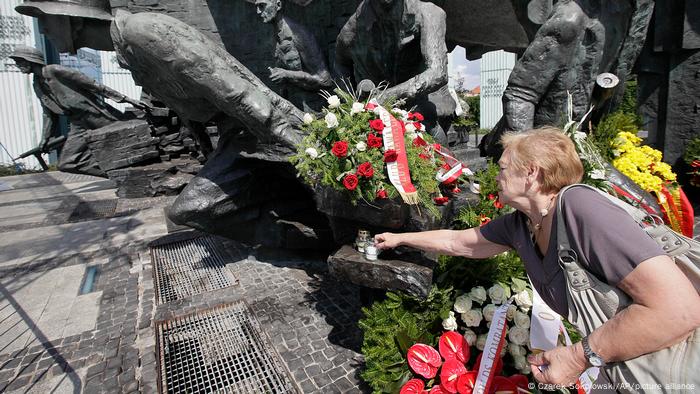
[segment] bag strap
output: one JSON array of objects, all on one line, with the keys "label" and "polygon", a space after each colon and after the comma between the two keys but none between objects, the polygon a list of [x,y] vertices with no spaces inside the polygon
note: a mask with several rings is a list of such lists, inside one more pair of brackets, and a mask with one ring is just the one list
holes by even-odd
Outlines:
[{"label": "bag strap", "polygon": [[586,270],[581,265],[579,261],[579,257],[571,246],[563,213],[563,197],[565,192],[573,187],[580,186],[577,184],[564,187],[560,192],[557,201],[556,219],[557,221],[557,247],[558,261],[564,272],[567,278],[567,281],[573,290],[579,291],[583,291],[592,287],[592,282]]}]

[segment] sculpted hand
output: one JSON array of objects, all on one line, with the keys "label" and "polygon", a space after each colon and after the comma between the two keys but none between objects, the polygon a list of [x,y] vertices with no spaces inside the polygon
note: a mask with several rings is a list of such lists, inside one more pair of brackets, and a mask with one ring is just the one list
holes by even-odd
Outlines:
[{"label": "sculpted hand", "polygon": [[269,68],[270,72],[270,80],[275,83],[284,81],[288,77],[287,72],[287,70],[275,67],[276,68]]},{"label": "sculpted hand", "polygon": [[381,234],[377,234],[374,238],[376,247],[381,250],[394,248],[400,245],[400,234],[388,233],[383,233]]},{"label": "sculpted hand", "polygon": [[561,346],[546,352],[528,356],[528,361],[531,365],[531,370],[535,379],[540,383],[567,386],[575,384],[578,378],[587,367],[580,343],[574,345],[565,347]]}]

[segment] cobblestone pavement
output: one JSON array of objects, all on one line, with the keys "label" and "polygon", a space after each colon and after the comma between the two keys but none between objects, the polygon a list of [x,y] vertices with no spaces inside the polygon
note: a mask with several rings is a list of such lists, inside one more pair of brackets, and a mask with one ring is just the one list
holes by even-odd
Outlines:
[{"label": "cobblestone pavement", "polygon": [[[153,241],[203,236],[190,231],[168,235],[162,212],[169,198],[119,200],[111,214],[84,217],[72,222],[78,204],[87,201],[108,201],[116,198],[110,184],[102,179],[57,173],[0,178],[14,189],[0,193],[0,208],[13,222],[0,225],[0,392],[157,393],[159,376],[154,330],[158,322],[242,299],[249,304],[300,391],[305,393],[366,392],[359,379],[361,334],[356,324],[360,316],[359,290],[356,286],[336,281],[328,276],[324,256],[306,256],[252,248],[230,240],[213,237],[215,248],[225,255],[228,269],[239,279],[233,286],[196,295],[156,306],[154,278],[149,243]],[[92,289],[81,295],[89,269],[97,271]],[[90,315],[92,309],[80,307],[92,303],[95,313]],[[62,276],[60,283],[49,283]]]}]

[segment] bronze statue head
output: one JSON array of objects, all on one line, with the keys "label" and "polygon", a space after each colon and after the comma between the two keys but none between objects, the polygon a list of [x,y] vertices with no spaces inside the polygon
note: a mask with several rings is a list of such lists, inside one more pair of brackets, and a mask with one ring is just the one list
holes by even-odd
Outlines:
[{"label": "bronze statue head", "polygon": [[264,23],[271,23],[275,21],[278,14],[282,7],[282,3],[281,0],[256,0],[255,3],[257,13]]},{"label": "bronze statue head", "polygon": [[20,70],[21,71],[28,74],[32,72],[32,65],[34,64],[42,66],[46,65],[43,53],[39,50],[33,47],[18,45],[9,57],[13,59]]}]

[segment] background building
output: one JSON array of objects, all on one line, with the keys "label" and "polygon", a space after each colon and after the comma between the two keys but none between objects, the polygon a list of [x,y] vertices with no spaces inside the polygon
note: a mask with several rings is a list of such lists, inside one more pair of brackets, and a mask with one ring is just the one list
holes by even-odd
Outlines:
[{"label": "background building", "polygon": [[503,92],[507,86],[508,79],[516,61],[516,55],[502,50],[490,52],[483,55],[481,59],[480,108],[480,128],[492,129],[503,114],[502,99]]}]

